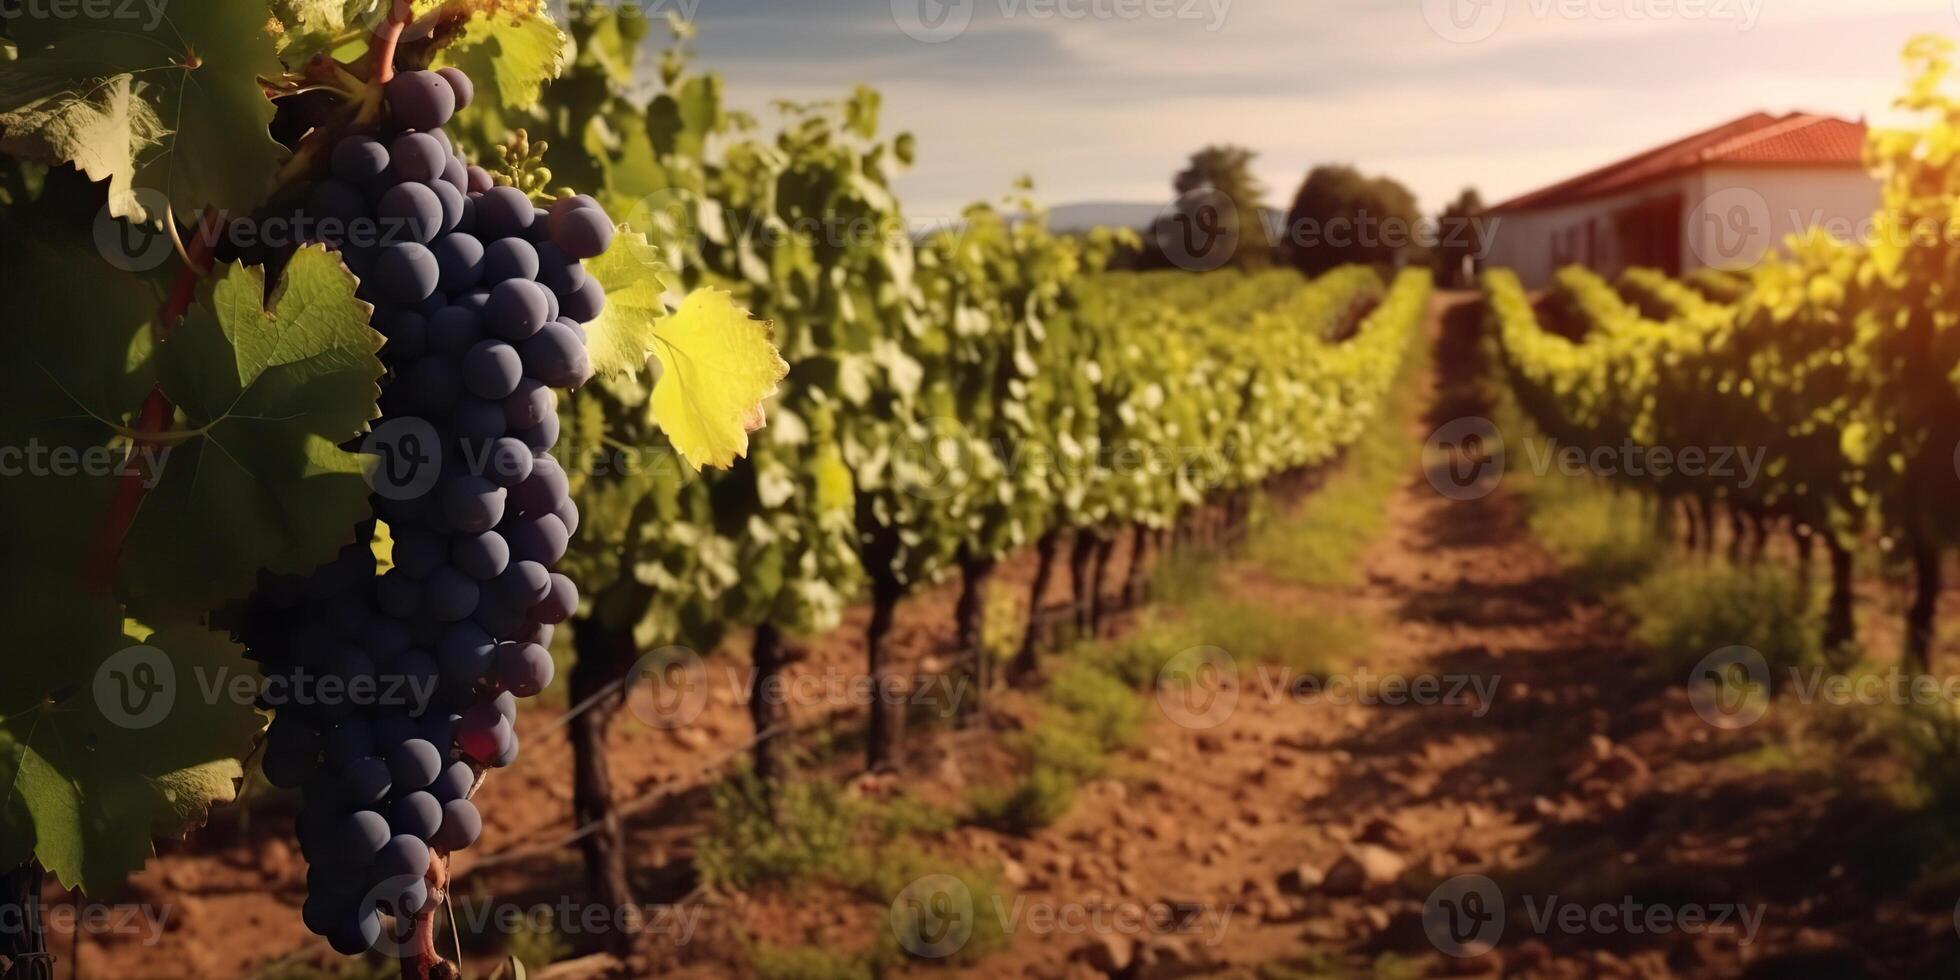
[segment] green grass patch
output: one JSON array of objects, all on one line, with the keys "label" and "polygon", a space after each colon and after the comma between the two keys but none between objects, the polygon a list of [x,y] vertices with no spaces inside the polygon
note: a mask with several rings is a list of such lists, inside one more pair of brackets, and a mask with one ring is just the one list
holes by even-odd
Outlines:
[{"label": "green grass patch", "polygon": [[1653,572],[1621,593],[1619,602],[1638,621],[1633,636],[1652,653],[1652,665],[1662,676],[1685,678],[1695,664],[1715,651],[1734,646],[1748,647],[1762,654],[1775,678],[1787,677],[1787,669],[1822,664],[1821,628],[1794,573],[1775,565],[1739,566],[1716,562],[1668,566]]}]

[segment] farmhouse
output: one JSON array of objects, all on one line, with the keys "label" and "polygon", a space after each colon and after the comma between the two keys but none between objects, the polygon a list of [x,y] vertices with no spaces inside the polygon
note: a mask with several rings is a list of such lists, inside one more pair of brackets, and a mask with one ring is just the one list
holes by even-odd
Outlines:
[{"label": "farmhouse", "polygon": [[1844,238],[1857,237],[1880,202],[1879,184],[1862,166],[1866,124],[1809,113],[1774,115],[1760,111],[1497,205],[1490,210],[1488,265],[1514,268],[1528,287],[1545,286],[1561,266],[1578,263],[1610,276],[1632,266],[1653,266],[1675,275],[1705,266],[1729,268],[1750,266],[1792,232],[1819,225]]}]

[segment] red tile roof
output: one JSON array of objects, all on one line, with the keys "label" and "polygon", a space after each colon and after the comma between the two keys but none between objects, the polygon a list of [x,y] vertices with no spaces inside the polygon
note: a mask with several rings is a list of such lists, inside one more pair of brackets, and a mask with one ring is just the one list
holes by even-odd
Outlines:
[{"label": "red tile roof", "polygon": [[1798,165],[1863,167],[1866,124],[1809,113],[1791,113],[1780,117],[1757,112],[1497,205],[1492,211],[1514,211],[1560,206],[1620,192],[1649,182],[1719,163],[1746,165]]}]

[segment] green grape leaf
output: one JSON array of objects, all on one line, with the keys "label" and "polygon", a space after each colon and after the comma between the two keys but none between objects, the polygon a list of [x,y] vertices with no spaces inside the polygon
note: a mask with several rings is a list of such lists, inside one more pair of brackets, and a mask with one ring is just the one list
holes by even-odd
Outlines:
[{"label": "green grape leaf", "polygon": [[330,560],[370,512],[362,456],[338,448],[378,416],[381,336],[367,325],[371,307],[354,297],[355,280],[337,257],[316,246],[297,251],[268,303],[261,267],[225,266],[158,355],[161,388],[187,417],[191,437],[175,447],[133,526],[126,546],[125,581],[132,597],[206,608],[248,592],[258,569],[295,574]]},{"label": "green grape leaf", "polygon": [[569,64],[570,42],[546,12],[543,0],[519,0],[511,3],[497,3],[471,21],[462,36],[443,48],[434,62],[436,67],[455,65],[478,82],[477,94],[487,110],[530,108],[540,101],[545,83],[561,75]]},{"label": "green grape leaf", "polygon": [[275,23],[274,38],[283,56],[292,64],[300,64],[315,55],[333,50],[336,41],[353,30],[377,27],[384,20],[390,0],[269,0]]},{"label": "green grape leaf", "polygon": [[653,417],[677,450],[692,466],[727,466],[748,451],[748,433],[763,425],[762,403],[774,394],[789,369],[772,343],[769,323],[753,319],[726,292],[707,288],[690,294],[677,312],[656,324],[655,339],[664,370],[650,401]]},{"label": "green grape leaf", "polygon": [[263,0],[227,3],[172,4],[160,9],[138,4],[113,16],[13,18],[9,20],[19,56],[0,65],[0,149],[51,164],[73,163],[92,179],[109,181],[111,215],[139,220],[157,220],[165,200],[182,216],[197,215],[206,205],[234,213],[249,212],[261,199],[286,151],[271,139],[267,127],[275,114],[257,79],[283,74],[267,25],[272,17]]},{"label": "green grape leaf", "polygon": [[586,325],[588,353],[595,373],[601,376],[625,375],[643,371],[655,350],[658,323],[669,315],[664,298],[670,287],[667,271],[660,258],[660,251],[643,235],[623,225],[618,230],[607,252],[585,264],[586,272],[598,281],[606,292],[606,301],[599,317]]},{"label": "green grape leaf", "polygon": [[[0,725],[0,821],[11,822],[4,814],[24,812],[31,822],[33,854],[67,887],[98,893],[114,890],[152,854],[151,835],[174,837],[204,822],[212,805],[231,801],[243,770],[237,758],[247,753],[264,720],[229,681],[251,674],[238,648],[219,634],[195,626],[162,630],[142,641],[114,630],[88,629],[87,642],[64,649],[58,676],[81,680],[46,692],[30,708],[12,711]],[[43,687],[56,675],[46,674],[35,687]],[[10,833],[5,850],[20,846]]]}]

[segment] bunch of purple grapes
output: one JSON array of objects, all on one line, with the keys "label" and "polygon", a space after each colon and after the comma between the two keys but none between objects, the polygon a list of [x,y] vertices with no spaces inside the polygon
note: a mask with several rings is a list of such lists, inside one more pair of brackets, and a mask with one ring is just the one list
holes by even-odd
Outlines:
[{"label": "bunch of purple grapes", "polygon": [[481,816],[470,798],[482,770],[509,765],[517,756],[516,700],[540,693],[552,681],[551,636],[579,605],[574,583],[554,570],[579,522],[565,473],[549,453],[559,436],[555,388],[577,387],[591,376],[583,326],[601,313],[605,291],[580,265],[608,249],[614,226],[590,197],[562,198],[546,209],[459,157],[442,128],[474,92],[465,74],[449,69],[404,72],[385,86],[389,125],[380,134],[348,136],[331,153],[331,177],[316,185],[305,205],[361,284],[359,295],[375,306],[372,323],[385,337],[382,415],[364,449],[377,455],[372,505],[392,536],[392,567],[380,569],[371,542],[378,526],[370,521],[336,561],[305,577],[264,577],[238,630],[268,680],[261,704],[276,713],[263,747],[263,771],[272,785],[303,790],[298,839],[310,865],[304,921],[343,955],[369,950],[380,938],[383,915],[413,916],[431,901],[426,878],[433,854],[467,848],[481,833]]}]

